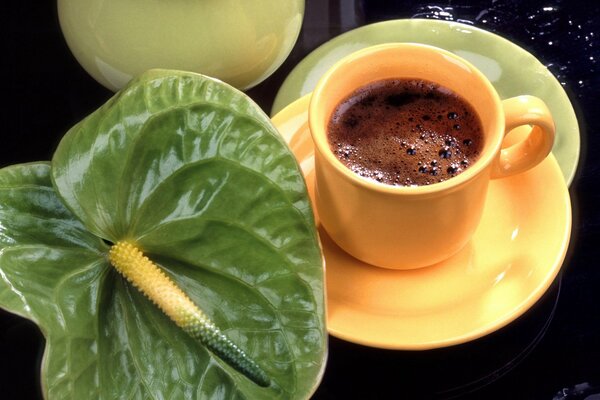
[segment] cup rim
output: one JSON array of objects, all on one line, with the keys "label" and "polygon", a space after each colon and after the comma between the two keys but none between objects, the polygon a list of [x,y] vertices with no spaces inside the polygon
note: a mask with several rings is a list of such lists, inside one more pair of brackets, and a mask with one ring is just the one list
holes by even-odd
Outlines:
[{"label": "cup rim", "polygon": [[[336,171],[355,184],[381,193],[398,194],[413,196],[428,195],[447,191],[460,186],[472,180],[481,174],[494,160],[498,155],[504,136],[505,120],[499,116],[503,115],[501,100],[496,90],[485,75],[469,61],[449,51],[434,46],[417,43],[387,43],[370,46],[357,51],[340,59],[322,75],[312,93],[308,110],[309,129],[316,151],[326,158]],[[341,67],[358,59],[379,53],[396,50],[401,51],[408,49],[419,49],[440,54],[467,67],[485,86],[495,105],[496,123],[501,124],[498,128],[503,134],[485,140],[493,140],[487,147],[487,151],[481,154],[474,164],[458,175],[441,182],[436,182],[429,185],[401,186],[390,185],[362,177],[353,172],[337,159],[329,147],[326,136],[326,129],[322,129],[323,135],[318,136],[314,133],[316,121],[311,116],[316,114],[320,104],[318,100],[323,94],[327,82],[334,77]]]}]

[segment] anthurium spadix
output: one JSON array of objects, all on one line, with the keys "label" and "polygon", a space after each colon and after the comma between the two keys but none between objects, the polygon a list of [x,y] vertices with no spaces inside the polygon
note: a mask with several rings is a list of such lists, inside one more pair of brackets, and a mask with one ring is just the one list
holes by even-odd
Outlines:
[{"label": "anthurium spadix", "polygon": [[48,399],[231,399],[308,398],[318,383],[325,363],[326,341],[322,260],[310,204],[302,175],[291,153],[268,119],[247,96],[225,84],[196,74],[156,70],[140,76],[96,111],[72,128],[62,139],[51,162],[15,165],[0,170],[0,307],[37,322],[47,341],[42,364],[42,390]]}]

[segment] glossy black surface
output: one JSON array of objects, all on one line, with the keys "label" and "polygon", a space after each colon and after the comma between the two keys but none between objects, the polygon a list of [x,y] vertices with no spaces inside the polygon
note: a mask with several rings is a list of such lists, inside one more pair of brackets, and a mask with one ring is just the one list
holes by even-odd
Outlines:
[{"label": "glossy black surface", "polygon": [[[247,92],[268,113],[279,86],[292,68],[317,46],[343,32],[368,23],[400,18],[421,17],[454,20],[484,28],[512,40],[538,57],[560,80],[574,105],[581,129],[582,151],[578,172],[570,190],[574,216],[572,240],[562,272],[546,295],[530,310],[515,322],[491,335],[464,345],[424,352],[408,352],[373,349],[330,338],[329,360],[323,381],[314,395],[315,399],[412,398],[523,399],[593,399],[600,395],[600,249],[600,103],[600,75],[597,70],[600,57],[600,3],[596,1],[446,1],[442,2],[307,0],[303,30],[293,51],[280,69],[262,84]],[[72,56],[59,29],[54,1],[21,0],[3,3],[1,10],[0,43],[2,83],[0,167],[15,163],[49,159],[57,143],[67,129],[107,100],[112,94],[89,77]],[[43,337],[34,324],[0,310],[0,399],[36,399],[41,397],[39,369],[43,348]]]}]

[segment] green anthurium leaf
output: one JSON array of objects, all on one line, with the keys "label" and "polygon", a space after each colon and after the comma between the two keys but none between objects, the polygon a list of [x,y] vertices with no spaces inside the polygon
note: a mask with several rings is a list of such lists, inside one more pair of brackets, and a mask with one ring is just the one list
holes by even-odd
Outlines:
[{"label": "green anthurium leaf", "polygon": [[[322,375],[326,353],[322,260],[311,209],[302,175],[290,151],[264,114],[248,97],[227,85],[196,74],[156,70],[140,76],[99,109],[70,130],[61,141],[51,163],[14,166],[0,170],[0,306],[38,322],[48,342],[43,367],[43,388],[48,398],[156,399],[203,398],[211,399],[308,398]],[[112,243],[132,243],[194,303],[234,345],[266,375],[268,381],[263,385],[216,350],[180,327],[187,319],[168,314],[171,291],[144,297],[142,284],[128,282],[115,260]]]},{"label": "green anthurium leaf", "polygon": [[[86,376],[90,371],[97,376],[98,366],[98,305],[100,289],[107,276],[112,272],[104,254],[108,248],[101,240],[90,234],[62,203],[51,184],[49,163],[37,163],[8,167],[0,170],[0,306],[38,323],[47,339],[50,348],[44,360],[44,368],[54,370],[50,394],[55,392],[66,393],[65,387],[72,386],[71,396],[81,398],[96,398],[98,388],[87,384],[91,376]],[[47,385],[49,376],[45,374],[43,383]]]}]

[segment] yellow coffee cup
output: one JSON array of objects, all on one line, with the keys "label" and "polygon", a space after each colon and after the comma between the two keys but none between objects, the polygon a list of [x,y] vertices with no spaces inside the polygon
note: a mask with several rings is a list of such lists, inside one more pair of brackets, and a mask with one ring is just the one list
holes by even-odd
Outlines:
[{"label": "yellow coffee cup", "polygon": [[[445,50],[421,44],[395,43],[374,46],[356,52],[340,60],[325,73],[314,90],[309,104],[309,127],[315,147],[315,199],[320,221],[330,237],[344,250],[353,256],[374,266],[397,269],[412,269],[434,264],[452,256],[467,244],[478,225],[485,203],[489,179],[498,179],[525,171],[535,166],[550,153],[554,140],[554,124],[548,109],[541,99],[526,95],[502,100],[486,77],[469,62]],[[479,158],[463,172],[445,181],[425,186],[392,186],[363,178],[343,165],[331,151],[328,141],[327,125],[337,105],[358,88],[377,80],[398,79],[416,79],[434,82],[453,91],[469,103],[479,116],[483,130],[483,146]],[[521,141],[503,148],[506,133],[520,126],[531,126],[529,134]]]}]

